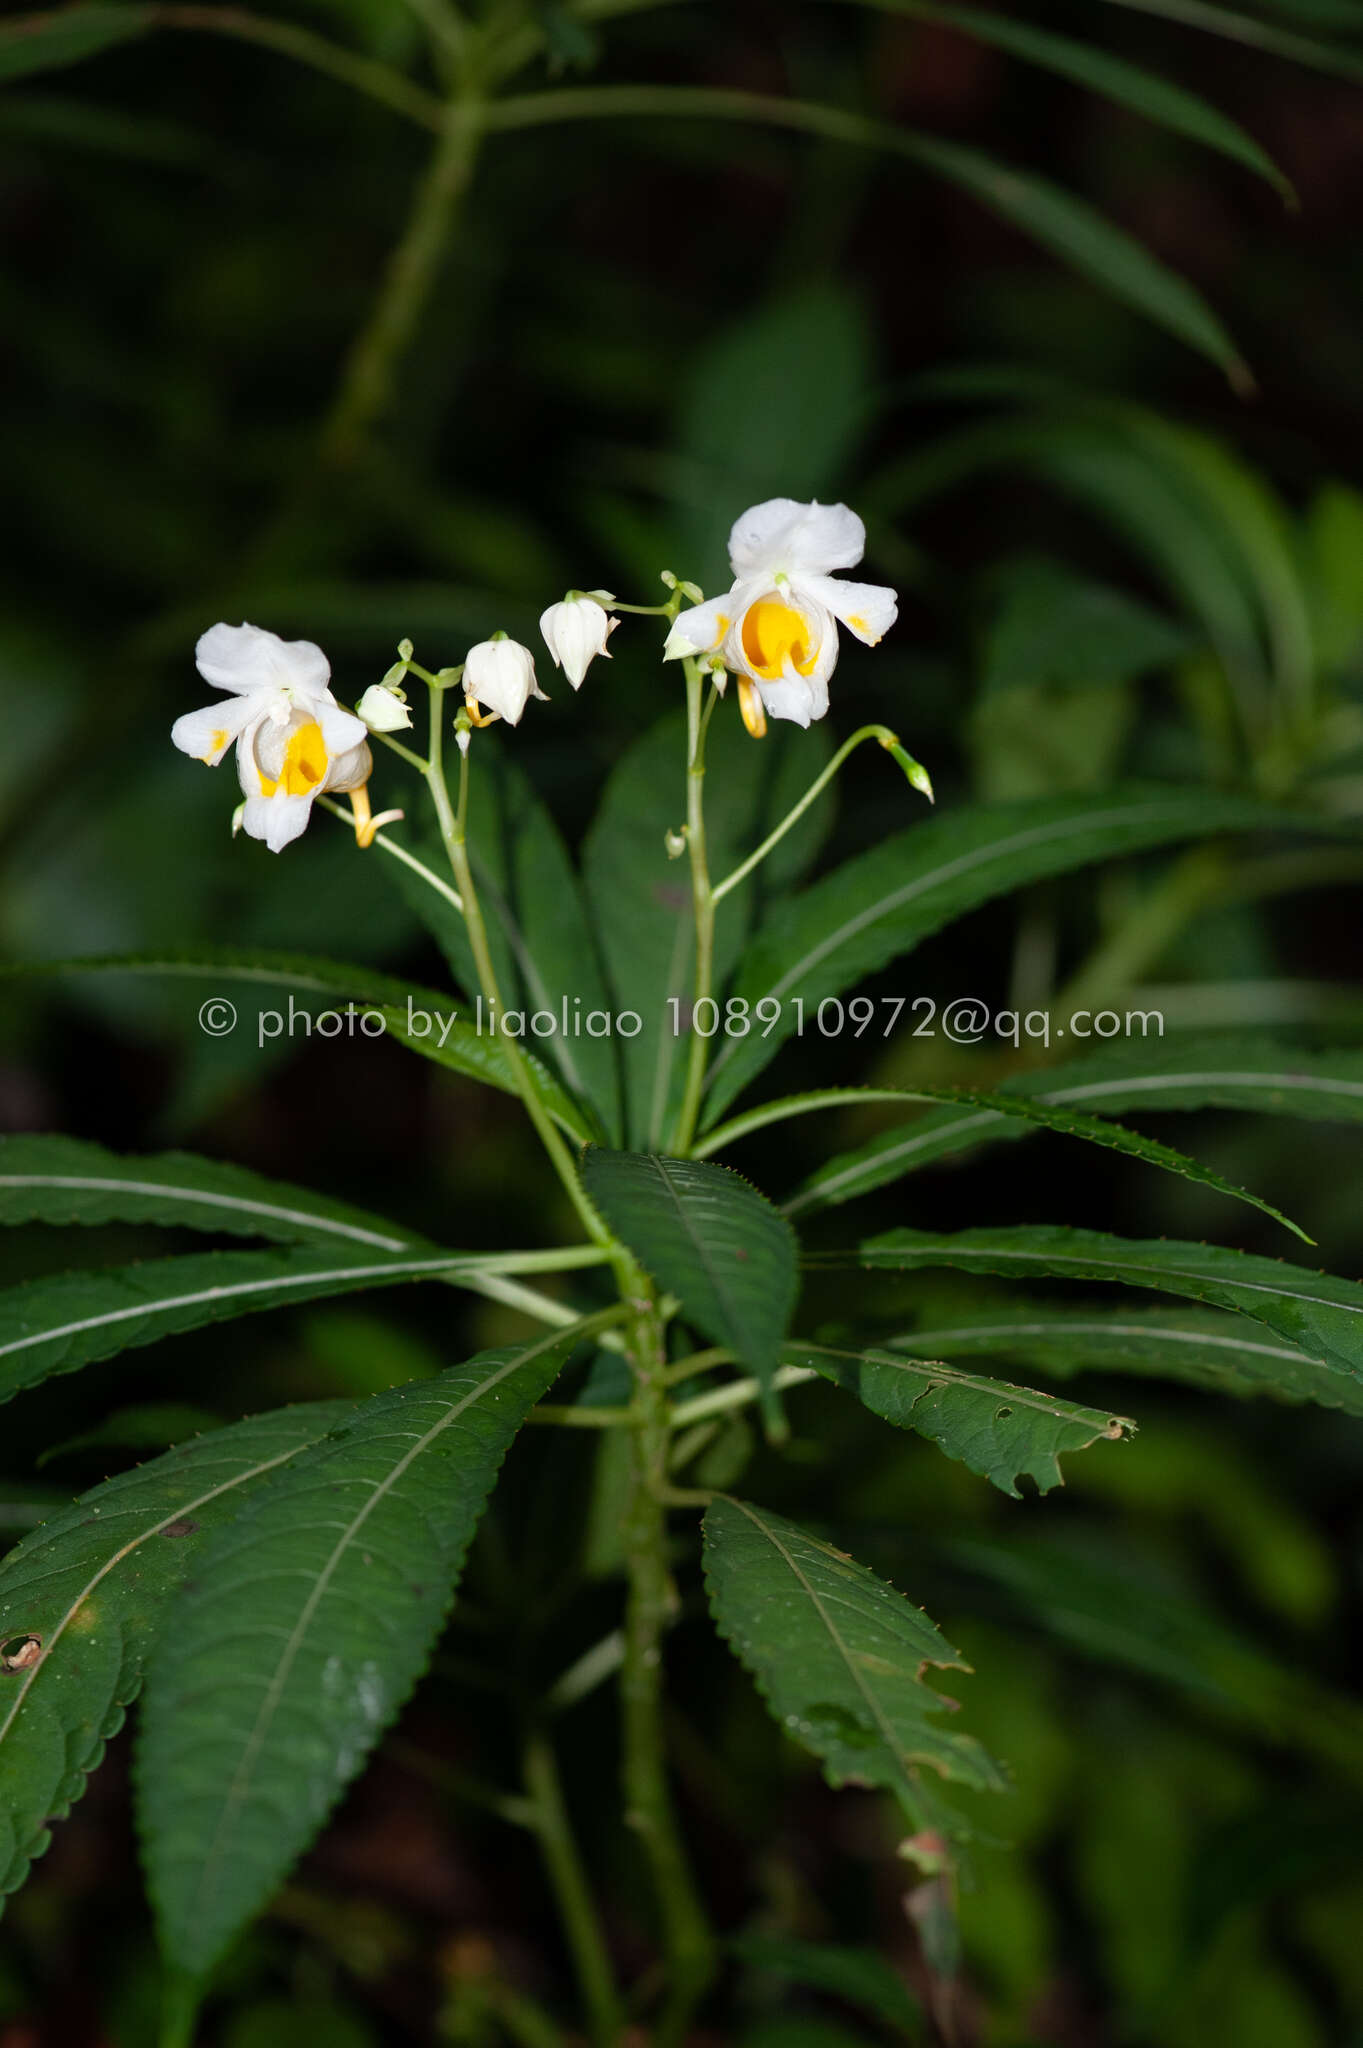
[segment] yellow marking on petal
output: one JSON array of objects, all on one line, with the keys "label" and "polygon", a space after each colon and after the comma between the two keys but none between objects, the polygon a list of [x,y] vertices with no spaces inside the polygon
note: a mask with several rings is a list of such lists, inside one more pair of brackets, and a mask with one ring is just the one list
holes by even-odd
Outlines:
[{"label": "yellow marking on petal", "polygon": [[765,680],[776,681],[786,674],[788,661],[801,676],[809,676],[817,663],[817,648],[809,648],[809,624],[799,609],[775,599],[764,598],[751,605],[744,617],[741,635],[743,650],[755,674]]},{"label": "yellow marking on petal", "polygon": [[228,743],[230,735],[224,730],[219,729],[212,734],[209,749],[201,758],[205,763],[211,765],[215,754],[219,753]]},{"label": "yellow marking on petal", "polygon": [[738,702],[745,727],[751,737],[759,739],[765,736],[767,728],[765,712],[759,691],[749,678],[739,676],[738,681]]},{"label": "yellow marking on petal", "polygon": [[721,644],[729,630],[731,622],[728,616],[721,613],[716,615],[716,625],[717,629],[715,637],[710,644],[710,651],[717,649]]},{"label": "yellow marking on petal", "polygon": [[289,796],[309,795],[324,781],[329,765],[329,759],[319,724],[311,720],[291,734],[287,742],[280,777],[274,782],[261,773],[262,796],[272,797],[278,790]]},{"label": "yellow marking on petal", "polygon": [[851,630],[862,636],[869,634],[869,628],[864,618],[859,614],[849,616],[846,622]]}]

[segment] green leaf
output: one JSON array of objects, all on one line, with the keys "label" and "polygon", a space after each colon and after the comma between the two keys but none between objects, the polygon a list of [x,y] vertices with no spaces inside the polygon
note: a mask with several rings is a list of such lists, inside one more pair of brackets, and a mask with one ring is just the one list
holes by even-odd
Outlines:
[{"label": "green leaf", "polygon": [[733,1351],[760,1381],[769,1421],[776,1421],[774,1379],[798,1288],[798,1242],[789,1224],[755,1188],[732,1170],[704,1162],[589,1148],[581,1171],[585,1191],[615,1232],[662,1288],[678,1297],[688,1320],[705,1336]]},{"label": "green leaf", "polygon": [[197,1253],[116,1268],[43,1277],[0,1291],[0,1402],[48,1378],[207,1323],[373,1286],[460,1273],[473,1277],[490,1263],[486,1256],[417,1249],[384,1257],[330,1245],[286,1250]]},{"label": "green leaf", "polygon": [[1064,77],[1150,120],[1237,161],[1259,174],[1289,200],[1295,198],[1289,181],[1252,137],[1209,102],[1143,67],[1082,42],[967,5],[937,6],[925,0],[856,0],[858,4],[943,24]]},{"label": "green leaf", "polygon": [[[598,1134],[619,1138],[619,1043],[612,1034],[594,1037],[585,1027],[591,1013],[609,1011],[605,983],[577,878],[558,829],[526,777],[505,753],[492,750],[476,765],[470,802],[468,852],[483,908],[503,1003],[511,1010],[548,1012],[559,1028],[533,1043],[577,1099],[591,1105],[601,1122]],[[439,943],[458,982],[473,1000],[480,991],[464,919],[406,867],[391,861],[384,870]],[[443,870],[446,860],[438,839],[424,840],[416,850],[434,869]]]},{"label": "green leaf", "polygon": [[[982,641],[980,693],[987,699],[1009,691],[1043,688],[1082,689],[1119,684],[1168,665],[1190,650],[1189,631],[1119,589],[1080,574],[1064,563],[1044,557],[1022,555],[996,567],[990,580],[997,608]],[[986,704],[981,715],[988,717],[995,707]]]},{"label": "green leaf", "polygon": [[924,1613],[871,1572],[777,1514],[722,1496],[707,1509],[703,1526],[706,1583],[715,1623],[759,1688],[773,1715],[794,1739],[822,1759],[829,1783],[882,1787],[893,1792],[917,1829],[929,1826],[959,1838],[969,1835],[968,1823],[938,1799],[937,1784],[947,1780],[978,1790],[1006,1790],[1006,1776],[975,1739],[942,1725],[939,1717],[948,1703],[923,1680],[927,1667],[964,1671],[969,1668]]},{"label": "green leaf", "polygon": [[152,26],[155,8],[145,5],[70,5],[55,10],[25,15],[0,28],[0,81],[6,81],[73,64],[113,46],[143,34]]},{"label": "green leaf", "polygon": [[208,1551],[172,1614],[150,1677],[137,1768],[140,1830],[163,1949],[174,1968],[204,1975],[278,1887],[416,1684],[449,1610],[471,1537],[513,1436],[579,1339],[576,1329],[518,1349],[487,1352],[430,1380],[373,1397],[283,1472]]},{"label": "green leaf", "polygon": [[894,1968],[877,1950],[810,1941],[789,1936],[754,1933],[737,1937],[729,1946],[740,1961],[760,1973],[780,1977],[801,1986],[821,1991],[858,2006],[902,2032],[919,2037],[922,2020],[921,2009]]},{"label": "green leaf", "polygon": [[1109,1372],[1167,1379],[1237,1396],[1265,1394],[1287,1401],[1320,1400],[1322,1387],[1329,1391],[1330,1366],[1290,1345],[1254,1337],[1244,1316],[1209,1310],[1134,1307],[1120,1311],[1068,1306],[1000,1293],[981,1299],[977,1290],[968,1300],[932,1307],[912,1333],[889,1338],[889,1347],[926,1358],[993,1357],[1064,1380],[1082,1372]]},{"label": "green leaf", "polygon": [[174,1402],[148,1402],[112,1412],[94,1426],[47,1449],[34,1461],[39,1471],[51,1463],[89,1449],[163,1450],[187,1438],[222,1427],[223,1417],[208,1410]]},{"label": "green leaf", "polygon": [[[1363,1122],[1363,1054],[1348,1051],[1315,1054],[1254,1039],[1214,1038],[1181,1039],[1152,1053],[1144,1044],[1095,1053],[1092,1057],[1008,1080],[999,1091],[998,1100],[1013,1095],[1059,1109],[1072,1105],[1114,1113],[1222,1108],[1353,1123]],[[998,1117],[997,1110],[941,1108],[827,1161],[783,1207],[787,1215],[850,1200],[905,1173],[975,1145],[1028,1136],[1027,1122]]]},{"label": "green leaf", "polygon": [[1239,1251],[1173,1241],[1136,1241],[1085,1230],[1041,1225],[937,1234],[904,1230],[873,1240],[860,1251],[863,1265],[904,1270],[944,1267],[1029,1279],[1049,1277],[1117,1283],[1173,1294],[1239,1312],[1269,1326],[1322,1368],[1311,1397],[1321,1404],[1363,1415],[1363,1286]]},{"label": "green leaf", "polygon": [[[476,1011],[473,1023],[461,1016],[449,998],[442,998],[436,1007],[425,1010],[410,1002],[402,1007],[379,1006],[388,1036],[451,1072],[514,1095],[519,1092],[488,1010]],[[590,1113],[577,1105],[533,1052],[522,1046],[522,1056],[536,1080],[540,1097],[550,1117],[581,1145],[591,1142]]]},{"label": "green leaf", "polygon": [[1207,0],[1108,0],[1113,4],[1168,19],[1185,26],[1203,29],[1221,37],[1295,61],[1307,67],[1356,81],[1363,80],[1363,53],[1325,43],[1283,30]]},{"label": "green leaf", "polygon": [[[685,723],[679,713],[662,721],[637,742],[613,773],[584,849],[584,868],[590,905],[618,1012],[633,1011],[642,1022],[639,1033],[622,1041],[626,1129],[637,1144],[661,1148],[679,1103],[685,1071],[685,1037],[674,1026],[671,1002],[684,1025],[693,984],[694,914],[687,863],[668,858],[664,835],[685,817]],[[828,745],[821,735],[810,750],[811,734],[785,731],[758,749],[736,725],[714,721],[707,741],[706,828],[711,872],[719,878],[739,862],[797,801],[824,766]],[[831,812],[822,802],[805,814],[755,875],[726,898],[716,937],[717,986],[731,969],[756,909],[799,876],[817,852]]]},{"label": "green leaf", "polygon": [[1086,1448],[1100,1440],[1123,1441],[1137,1428],[1132,1420],[1061,1401],[1054,1396],[964,1372],[936,1360],[907,1359],[879,1349],[854,1353],[803,1343],[785,1348],[786,1362],[811,1368],[855,1396],[874,1413],[897,1426],[915,1431],[1011,1496],[1021,1498],[1018,1477],[1029,1477],[1043,1494],[1063,1482],[1058,1460],[1062,1454]]},{"label": "green leaf", "polygon": [[191,1572],[216,1529],[237,1515],[248,1489],[349,1415],[352,1404],[337,1401],[285,1408],[214,1431],[95,1487],[31,1532],[0,1564],[0,1646],[37,1637],[42,1656],[27,1668],[0,1672],[0,1896],[16,1890],[47,1845],[49,1824],[70,1811],[141,1686],[145,1664],[161,1627],[169,1598]]},{"label": "green leaf", "polygon": [[96,1224],[114,1221],[189,1228],[296,1242],[339,1239],[375,1250],[399,1252],[416,1242],[410,1232],[325,1197],[250,1172],[239,1167],[185,1153],[123,1158],[88,1142],[61,1136],[0,1137],[0,1225],[30,1222]]},{"label": "green leaf", "polygon": [[813,1035],[820,1003],[909,951],[922,939],[989,899],[1046,877],[1174,841],[1277,824],[1303,825],[1266,805],[1205,790],[1129,785],[1098,796],[1050,798],[1021,804],[965,807],[915,826],[848,862],[778,909],[751,942],[740,966],[734,993],[750,1004],[780,1005],[769,1028],[770,1006],[745,1037],[727,1037],[711,1065],[706,1124],[759,1073],[787,1038],[799,1029]]}]

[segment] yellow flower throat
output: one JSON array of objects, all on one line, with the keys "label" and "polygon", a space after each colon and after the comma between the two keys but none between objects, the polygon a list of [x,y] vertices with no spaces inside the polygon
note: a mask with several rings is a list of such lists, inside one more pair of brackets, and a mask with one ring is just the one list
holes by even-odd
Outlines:
[{"label": "yellow flower throat", "polygon": [[260,773],[262,796],[272,797],[278,790],[289,796],[309,795],[324,779],[328,768],[328,756],[319,725],[313,720],[293,731],[287,742],[280,775],[275,781]]},{"label": "yellow flower throat", "polygon": [[755,673],[764,680],[776,681],[786,673],[787,659],[801,677],[809,675],[817,662],[817,649],[810,649],[808,623],[800,611],[776,598],[764,598],[751,605],[744,617],[741,634],[743,650]]}]

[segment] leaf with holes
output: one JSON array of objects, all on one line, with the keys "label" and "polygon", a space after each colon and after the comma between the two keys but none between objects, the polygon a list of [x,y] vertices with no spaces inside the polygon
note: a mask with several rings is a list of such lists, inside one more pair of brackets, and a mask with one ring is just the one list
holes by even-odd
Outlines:
[{"label": "leaf with holes", "polygon": [[403,1254],[374,1254],[353,1246],[329,1245],[281,1250],[197,1253],[115,1268],[47,1276],[0,1291],[0,1402],[50,1377],[207,1323],[379,1285],[464,1273],[474,1275],[488,1264],[487,1257],[417,1248]]},{"label": "leaf with holes", "polygon": [[733,1351],[759,1380],[770,1423],[777,1419],[774,1379],[797,1291],[797,1241],[791,1226],[751,1184],[729,1169],[703,1162],[590,1148],[583,1159],[582,1177],[585,1190],[612,1228],[661,1287],[677,1296],[689,1321],[712,1341]]},{"label": "leaf with holes", "polygon": [[784,1518],[746,1502],[720,1496],[707,1510],[703,1526],[705,1575],[712,1613],[721,1632],[756,1682],[772,1713],[790,1735],[822,1760],[830,1783],[883,1787],[893,1792],[915,1825],[967,1839],[972,1829],[936,1793],[941,1780],[977,1790],[1006,1790],[1005,1774],[975,1739],[943,1725],[940,1716],[955,1706],[924,1682],[927,1667],[964,1671],[970,1669],[925,1614],[873,1573]]},{"label": "leaf with holes", "polygon": [[811,1368],[855,1396],[874,1413],[897,1426],[915,1431],[1010,1495],[1019,1498],[1018,1477],[1030,1477],[1043,1494],[1063,1482],[1058,1457],[1102,1441],[1125,1441],[1137,1427],[1130,1419],[1063,1401],[1054,1396],[967,1372],[936,1359],[905,1358],[883,1350],[848,1352],[802,1343],[785,1349],[786,1362]]},{"label": "leaf with holes", "polygon": [[137,1766],[139,1821],[163,1948],[171,1965],[195,1976],[207,1972],[286,1876],[417,1682],[452,1602],[467,1548],[508,1447],[532,1405],[543,1395],[579,1337],[575,1330],[526,1347],[483,1353],[435,1378],[373,1397],[281,1474],[205,1555],[175,1609],[150,1675]]},{"label": "leaf with holes", "polygon": [[237,1166],[184,1153],[127,1158],[69,1136],[18,1136],[0,1138],[0,1224],[41,1222],[94,1225],[113,1221],[187,1228],[295,1242],[335,1240],[380,1251],[401,1252],[420,1242],[411,1232],[326,1197],[254,1174]]},{"label": "leaf with holes", "polygon": [[75,1803],[137,1692],[168,1603],[216,1530],[239,1513],[250,1489],[351,1413],[353,1403],[338,1401],[286,1408],[213,1431],[90,1490],[23,1539],[0,1563],[0,1896],[16,1890],[47,1843],[49,1825]]},{"label": "leaf with holes", "polygon": [[[1220,1247],[1172,1241],[1136,1241],[1082,1229],[1039,1225],[969,1230],[947,1236],[901,1229],[862,1246],[859,1262],[870,1267],[917,1270],[947,1267],[1020,1279],[1058,1278],[1119,1284],[1177,1295],[1254,1318],[1286,1338],[1294,1351],[1322,1365],[1310,1398],[1363,1416],[1363,1285],[1276,1261]],[[1301,1391],[1299,1368],[1288,1360],[1289,1391]]]}]

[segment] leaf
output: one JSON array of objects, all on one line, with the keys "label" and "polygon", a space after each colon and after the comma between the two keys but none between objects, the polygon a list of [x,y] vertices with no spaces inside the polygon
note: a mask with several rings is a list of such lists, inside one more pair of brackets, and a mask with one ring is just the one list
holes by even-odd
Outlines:
[{"label": "leaf", "polygon": [[1292,33],[1206,0],[1108,0],[1113,4],[1175,21],[1295,61],[1313,69],[1358,81],[1363,80],[1363,54]]},{"label": "leaf", "polygon": [[340,1239],[377,1250],[398,1252],[419,1241],[398,1227],[320,1195],[257,1175],[240,1167],[183,1153],[128,1158],[72,1137],[28,1136],[0,1137],[0,1225],[30,1222],[93,1224],[115,1221],[185,1227],[293,1242]]},{"label": "leaf", "polygon": [[968,1231],[945,1236],[902,1230],[871,1241],[859,1253],[863,1265],[906,1270],[947,1266],[1017,1278],[1053,1277],[1118,1283],[1174,1294],[1244,1314],[1270,1327],[1323,1368],[1311,1397],[1321,1404],[1363,1415],[1363,1286],[1275,1261],[1219,1247],[1166,1241],[1137,1241],[1086,1230],[1040,1225]]},{"label": "leaf", "polygon": [[1102,1440],[1124,1441],[1137,1427],[1130,1419],[1063,1402],[1050,1395],[961,1371],[937,1360],[910,1360],[886,1351],[845,1352],[803,1343],[785,1349],[786,1362],[808,1366],[855,1396],[874,1413],[897,1426],[912,1429],[1016,1499],[1022,1497],[1016,1479],[1029,1476],[1042,1494],[1063,1483],[1058,1458]]},{"label": "leaf", "polygon": [[[444,997],[436,1008],[424,1010],[410,1002],[401,1009],[386,1005],[380,1007],[388,1036],[448,1070],[515,1096],[519,1092],[487,1009],[476,1009],[473,1023],[462,1017],[449,999]],[[522,1046],[522,1057],[534,1076],[543,1105],[554,1121],[580,1144],[592,1142],[587,1112],[578,1107],[534,1053]]]},{"label": "leaf", "polygon": [[1331,1366],[1289,1345],[1254,1336],[1245,1316],[1209,1311],[1133,1307],[1122,1311],[1068,1306],[1003,1294],[981,1301],[977,1293],[970,1300],[928,1313],[913,1333],[889,1338],[889,1347],[927,1358],[994,1357],[1062,1379],[1084,1372],[1111,1372],[1163,1378],[1233,1395],[1267,1394],[1286,1401],[1320,1400],[1322,1386],[1329,1394]]},{"label": "leaf", "polygon": [[615,116],[640,119],[686,117],[780,127],[906,158],[960,188],[1074,268],[1223,368],[1237,390],[1252,390],[1252,380],[1223,326],[1196,290],[1088,204],[1042,178],[980,152],[833,106],[734,89],[663,85],[622,85],[545,92],[497,101],[484,115],[488,128],[506,131],[561,121]]},{"label": "leaf", "polygon": [[35,1636],[42,1646],[39,1660],[23,1669],[0,1673],[0,1896],[18,1889],[32,1860],[45,1851],[50,1823],[70,1811],[141,1686],[145,1663],[161,1627],[168,1599],[196,1565],[213,1532],[238,1513],[247,1490],[351,1413],[351,1403],[339,1401],[284,1408],[219,1429],[100,1484],[54,1514],[0,1561],[0,1645]]},{"label": "leaf", "polygon": [[[1190,634],[1184,628],[1118,588],[1081,575],[1063,563],[1041,556],[1020,556],[996,567],[991,579],[997,607],[983,640],[980,692],[987,699],[1012,690],[1075,689],[1118,684],[1166,666],[1190,650]],[[996,707],[985,704],[982,715],[988,717]]]},{"label": "leaf", "polygon": [[1292,185],[1252,137],[1205,99],[1138,65],[1080,41],[967,5],[936,6],[924,0],[857,0],[878,10],[938,22],[1060,75],[1156,123],[1235,160],[1262,176],[1289,200],[1294,197]]},{"label": "leaf", "polygon": [[774,913],[746,950],[734,988],[738,998],[779,1003],[781,1011],[768,1032],[726,1039],[711,1066],[706,1125],[757,1075],[792,1032],[816,1030],[819,1003],[912,949],[923,938],[990,899],[1041,878],[1182,839],[1299,821],[1256,802],[1201,790],[1129,785],[1099,796],[1069,796],[1009,805],[968,806],[912,827],[849,861]]},{"label": "leaf", "polygon": [[[1010,1079],[999,1090],[999,1099],[1014,1095],[1059,1109],[1072,1104],[1111,1113],[1222,1108],[1352,1123],[1363,1122],[1363,1054],[1345,1051],[1316,1054],[1253,1039],[1218,1037],[1182,1039],[1152,1055],[1144,1045],[1095,1053],[1091,1058]],[[961,1109],[941,1108],[827,1161],[783,1207],[787,1214],[850,1200],[905,1173],[975,1145],[1028,1136],[1028,1125],[963,1105]]]},{"label": "leaf", "polygon": [[[586,1018],[609,1009],[604,979],[576,875],[554,821],[517,765],[503,753],[492,751],[478,765],[471,796],[468,852],[483,908],[499,986],[506,1009],[548,1013],[559,1027],[535,1042],[539,1052],[578,1099],[592,1106],[601,1122],[597,1134],[619,1138],[619,1044],[613,1033],[597,1036],[586,1030]],[[405,867],[391,861],[385,871],[441,946],[456,978],[472,1000],[480,991],[464,919]],[[416,849],[429,865],[442,869],[445,857],[438,840],[426,840]]]},{"label": "leaf", "polygon": [[302,1249],[197,1253],[115,1268],[46,1276],[0,1291],[0,1402],[50,1377],[207,1323],[358,1289],[426,1277],[475,1273],[488,1264],[487,1256],[414,1249],[407,1256],[380,1257],[330,1246]]},{"label": "leaf", "polygon": [[757,1684],[774,1717],[791,1736],[823,1761],[829,1783],[882,1787],[893,1792],[915,1825],[967,1838],[970,1826],[936,1796],[939,1780],[982,1790],[1006,1790],[1006,1776],[975,1739],[943,1726],[938,1716],[952,1705],[923,1681],[927,1667],[965,1671],[969,1668],[924,1613],[873,1573],[771,1511],[721,1495],[708,1507],[703,1524],[705,1578],[715,1624]]},{"label": "leaf", "polygon": [[150,1676],[137,1767],[140,1830],[162,1945],[172,1966],[196,1977],[208,1971],[281,1883],[419,1679],[450,1607],[471,1538],[506,1451],[532,1405],[542,1396],[579,1337],[577,1329],[516,1349],[485,1352],[429,1381],[373,1396],[276,1479],[203,1557],[172,1615]]},{"label": "leaf", "polygon": [[774,1379],[798,1288],[796,1236],[788,1223],[755,1188],[732,1170],[705,1162],[589,1148],[582,1163],[583,1188],[614,1231],[663,1289],[678,1296],[688,1320],[703,1334],[734,1352],[761,1382],[768,1420],[776,1422]]},{"label": "leaf", "polygon": [[0,81],[6,81],[73,64],[146,32],[152,26],[155,9],[147,5],[77,5],[25,15],[0,28]]},{"label": "leaf", "polygon": [[[584,848],[585,885],[617,1012],[634,1011],[642,1028],[622,1043],[626,1131],[640,1146],[661,1147],[680,1099],[686,1061],[685,1036],[675,1029],[670,1002],[685,1025],[693,982],[694,916],[687,863],[668,859],[664,835],[685,816],[685,723],[680,714],[663,720],[634,746],[612,774]],[[786,732],[756,751],[745,734],[715,721],[707,741],[706,828],[711,872],[718,878],[739,862],[799,798],[823,767],[828,743],[821,737],[811,753],[808,734]],[[756,907],[799,876],[817,852],[831,809],[818,803],[798,822],[754,878],[726,897],[716,936],[717,987],[733,966]]]},{"label": "leaf", "polygon": [[890,1963],[875,1950],[800,1939],[790,1936],[754,1933],[739,1936],[728,1945],[741,1962],[761,1973],[781,1977],[797,1985],[826,1992],[848,2003],[857,2005],[900,2031],[919,2037],[922,2019],[920,2007]]},{"label": "leaf", "polygon": [[223,1417],[211,1411],[176,1402],[148,1402],[112,1412],[94,1426],[47,1449],[35,1461],[36,1470],[87,1449],[163,1450],[188,1438],[222,1426]]}]

